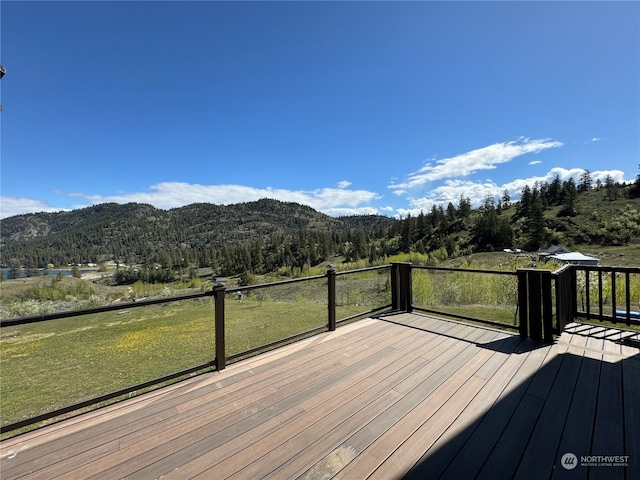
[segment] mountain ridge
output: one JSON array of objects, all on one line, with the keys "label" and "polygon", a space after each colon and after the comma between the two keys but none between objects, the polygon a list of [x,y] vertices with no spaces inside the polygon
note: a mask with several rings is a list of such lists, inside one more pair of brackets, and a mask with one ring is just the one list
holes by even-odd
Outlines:
[{"label": "mountain ridge", "polygon": [[[268,242],[274,238],[296,235],[300,231],[329,235],[333,234],[346,235],[352,228],[392,226],[397,220],[381,216],[368,216],[366,220],[359,216],[336,218],[324,214],[304,205],[265,198],[257,201],[226,205],[197,203],[167,210],[159,209],[148,204],[130,203],[125,204],[107,203],[70,211],[19,215],[0,220],[0,245],[2,249],[2,263],[6,264],[14,259],[26,258],[21,262],[34,264],[41,268],[47,264],[99,262],[109,257],[127,256],[136,263],[160,250],[174,250],[180,247],[199,249],[210,247],[221,249],[227,246],[248,245],[256,241]],[[54,249],[67,251],[66,255],[54,255]],[[123,250],[127,248],[134,251],[129,254]],[[79,250],[85,250],[84,256]]]}]

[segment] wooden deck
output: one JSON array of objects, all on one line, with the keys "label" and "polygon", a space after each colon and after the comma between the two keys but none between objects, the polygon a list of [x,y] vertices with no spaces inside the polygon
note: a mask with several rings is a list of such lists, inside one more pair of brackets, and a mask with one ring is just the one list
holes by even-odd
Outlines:
[{"label": "wooden deck", "polygon": [[[373,319],[367,319],[232,365],[220,373],[210,373],[4,441],[0,445],[0,477],[4,480],[22,478],[51,480],[55,478],[220,479],[354,479],[445,478],[449,479],[640,478],[640,356],[638,347],[621,342],[629,332],[572,324],[554,345],[536,345],[508,333],[412,314],[400,314]],[[627,466],[600,466],[604,459],[589,458],[595,465],[584,465],[584,456],[627,456]],[[564,468],[560,462],[564,454],[575,454],[574,469]]]}]

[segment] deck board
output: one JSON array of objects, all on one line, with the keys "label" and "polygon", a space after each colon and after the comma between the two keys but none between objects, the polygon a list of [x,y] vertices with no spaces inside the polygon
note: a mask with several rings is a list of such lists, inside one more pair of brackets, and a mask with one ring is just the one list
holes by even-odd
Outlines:
[{"label": "deck board", "polygon": [[547,349],[547,353],[544,359],[545,368],[539,369],[517,407],[495,446],[493,451],[478,474],[478,479],[513,478],[533,432],[537,425],[546,400],[563,360],[561,356],[566,350],[566,346],[554,345]]},{"label": "deck board", "polygon": [[[496,365],[496,370],[488,377],[485,385],[466,405],[462,405],[461,411],[457,417],[443,432],[438,439],[437,455],[425,450],[418,462],[414,461],[415,453],[406,455],[406,459],[402,458],[405,451],[409,449],[413,451],[416,447],[409,443],[403,444],[403,448],[394,453],[391,460],[398,458],[406,465],[409,460],[413,460],[411,478],[420,478],[425,469],[435,478],[439,477],[462,449],[471,435],[475,432],[484,415],[495,402],[524,362],[526,355],[513,355],[523,343],[518,337],[513,337],[514,341],[507,343],[513,348],[501,356],[503,361]],[[392,473],[385,463],[384,468],[374,477],[383,479]],[[434,437],[440,432],[433,432]],[[485,371],[484,376],[488,376]]]},{"label": "deck board", "polygon": [[[623,414],[625,430],[625,444],[627,452],[640,452],[640,428],[636,428],[640,423],[640,386],[640,359],[628,361],[623,364],[623,383],[624,391],[623,396],[624,410]],[[630,479],[640,478],[640,460],[631,458],[627,470],[627,478]],[[633,385],[637,388],[628,388]]]},{"label": "deck board", "polygon": [[[625,478],[639,476],[640,460],[632,458],[640,443],[640,432],[629,426],[640,423],[640,351],[634,346],[621,343],[630,334],[616,329],[570,324],[553,345],[536,344],[505,332],[421,315],[405,313],[367,319],[231,365],[221,372],[209,373],[0,442],[0,475],[2,479],[107,478],[223,479],[290,478],[382,479],[407,478],[470,478]],[[629,468],[581,467],[569,471],[558,464],[561,456],[568,452],[583,455],[631,455]]]},{"label": "deck board", "polygon": [[[364,359],[341,369],[337,363],[333,362],[325,375],[318,380],[312,375],[300,378],[296,377],[295,381],[285,384],[281,388],[262,396],[255,402],[248,402],[239,409],[235,404],[227,404],[211,411],[215,412],[223,409],[221,415],[211,418],[206,415],[197,417],[193,426],[185,431],[183,425],[178,433],[179,437],[162,435],[167,441],[150,451],[146,451],[144,457],[136,457],[140,464],[128,459],[106,470],[106,475],[112,478],[119,478],[123,475],[132,475],[136,473],[132,478],[152,478],[165,472],[162,465],[169,464],[167,457],[176,456],[175,452],[179,445],[181,461],[200,454],[211,446],[212,436],[215,444],[227,441],[247,431],[294,406],[299,402],[306,399],[333,382],[341,382],[352,373],[360,370],[369,359]],[[377,354],[383,358],[393,350],[383,342],[377,342]]]},{"label": "deck board", "polygon": [[[624,428],[622,401],[623,396],[621,364],[605,353],[601,365],[601,377],[593,436],[592,452],[601,452],[600,455],[620,455],[624,450],[624,435],[620,435]],[[623,469],[611,468],[594,468],[590,474],[590,479],[624,480],[625,476]]]},{"label": "deck board", "polygon": [[537,420],[536,425],[524,452],[524,456],[515,474],[513,479],[549,478],[553,470],[554,464],[540,462],[539,458],[556,458],[560,442],[560,437],[562,430],[557,426],[563,424],[568,413],[571,400],[580,369],[582,358],[570,354],[562,357],[562,362],[557,371],[557,375],[546,399],[545,406]]},{"label": "deck board", "polygon": [[[359,394],[377,395],[390,387],[385,383],[393,381],[392,375],[407,375],[414,371],[421,369],[427,364],[426,360],[419,358],[419,350],[411,347],[407,354],[399,350],[387,359],[387,364],[381,368],[373,363],[366,368],[360,370],[352,376],[349,383],[339,383],[299,404],[308,412],[305,419],[296,419],[296,424],[292,424],[288,428],[298,432],[333,412],[344,404],[346,399],[353,399]],[[257,449],[280,444],[289,438],[290,434],[285,429],[283,441],[279,438],[283,435],[283,431],[275,432],[268,438],[252,449],[253,454]],[[216,459],[215,451],[205,459],[198,459],[193,463],[200,464],[213,464]],[[186,465],[186,469],[190,474],[194,469],[203,468],[193,465]],[[354,408],[358,408],[362,401],[353,402]],[[397,361],[404,357],[406,362],[404,366]],[[240,450],[236,453],[239,457],[246,455]],[[183,473],[181,468],[177,474],[177,479]],[[228,463],[238,461],[235,459],[231,459]],[[376,388],[370,392],[367,390]],[[438,340],[434,337],[432,341]]]}]

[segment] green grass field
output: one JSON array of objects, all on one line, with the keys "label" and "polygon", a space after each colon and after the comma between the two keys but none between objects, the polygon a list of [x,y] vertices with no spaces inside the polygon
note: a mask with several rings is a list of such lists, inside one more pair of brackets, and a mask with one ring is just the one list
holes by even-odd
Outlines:
[{"label": "green grass field", "polygon": [[[205,363],[215,359],[214,320],[214,301],[211,297],[70,318],[3,328],[0,337],[0,349],[2,353],[2,374],[0,378],[0,403],[3,425],[14,422]],[[300,301],[273,301],[254,295],[242,301],[228,299],[225,303],[227,355],[243,352],[327,324],[327,305]],[[362,306],[340,306],[339,318],[363,312]]]}]

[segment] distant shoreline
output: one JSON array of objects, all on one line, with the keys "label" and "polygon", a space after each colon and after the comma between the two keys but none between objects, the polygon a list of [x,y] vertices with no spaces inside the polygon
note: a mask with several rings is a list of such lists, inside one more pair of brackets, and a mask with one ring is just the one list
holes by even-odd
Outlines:
[{"label": "distant shoreline", "polygon": [[[11,269],[7,268],[2,268],[1,271],[9,280],[16,280],[37,277],[55,276],[61,274],[64,276],[73,276],[73,269],[71,268],[42,269],[42,268],[37,269],[39,275],[27,275],[28,269],[24,268],[20,269],[19,276],[15,279],[10,276]],[[81,278],[85,278],[89,279],[96,278],[100,278],[101,275],[97,275],[103,273],[94,268],[87,268],[85,269],[80,269]]]}]

